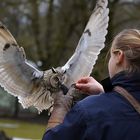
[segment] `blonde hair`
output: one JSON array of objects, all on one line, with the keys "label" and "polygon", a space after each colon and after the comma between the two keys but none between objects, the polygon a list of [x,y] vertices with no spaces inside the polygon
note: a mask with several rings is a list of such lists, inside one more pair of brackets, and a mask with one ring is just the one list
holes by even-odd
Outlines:
[{"label": "blonde hair", "polygon": [[112,42],[112,47],[115,49],[119,49],[123,51],[124,53],[125,58],[127,61],[129,66],[128,69],[129,72],[139,71],[140,73],[140,30],[132,29],[128,29],[124,30],[117,35],[114,39],[113,44]]}]

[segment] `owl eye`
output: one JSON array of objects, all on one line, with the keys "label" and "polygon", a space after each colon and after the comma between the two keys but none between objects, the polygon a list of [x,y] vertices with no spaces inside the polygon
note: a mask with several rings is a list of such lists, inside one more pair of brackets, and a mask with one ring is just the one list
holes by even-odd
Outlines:
[{"label": "owl eye", "polygon": [[59,82],[59,78],[57,77],[58,76],[54,77],[54,80],[57,82]]},{"label": "owl eye", "polygon": [[50,80],[51,86],[55,88],[58,88],[59,86],[60,79],[59,79],[58,75],[55,75],[51,77]]}]

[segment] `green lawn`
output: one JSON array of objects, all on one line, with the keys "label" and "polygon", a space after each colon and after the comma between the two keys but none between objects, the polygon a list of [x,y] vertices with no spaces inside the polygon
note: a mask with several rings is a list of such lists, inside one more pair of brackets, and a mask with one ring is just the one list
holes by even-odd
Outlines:
[{"label": "green lawn", "polygon": [[0,130],[4,130],[6,134],[10,137],[15,137],[28,138],[32,139],[41,140],[42,137],[44,132],[45,132],[46,125],[37,124],[24,122],[25,121],[14,120],[0,119]]}]

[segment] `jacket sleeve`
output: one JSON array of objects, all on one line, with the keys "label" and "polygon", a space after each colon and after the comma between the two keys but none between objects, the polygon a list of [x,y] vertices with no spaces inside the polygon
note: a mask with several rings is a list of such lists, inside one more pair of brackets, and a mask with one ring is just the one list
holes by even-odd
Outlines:
[{"label": "jacket sleeve", "polygon": [[82,139],[84,136],[86,128],[86,125],[84,115],[82,111],[82,110],[78,104],[74,106],[66,116],[63,123],[57,126],[56,127],[49,130],[45,133],[42,140],[75,140]]}]

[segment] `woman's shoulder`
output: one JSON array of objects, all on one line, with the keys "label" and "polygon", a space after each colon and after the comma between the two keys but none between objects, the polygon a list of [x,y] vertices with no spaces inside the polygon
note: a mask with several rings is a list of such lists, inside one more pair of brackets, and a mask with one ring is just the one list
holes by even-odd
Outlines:
[{"label": "woman's shoulder", "polygon": [[[95,120],[99,119],[100,118],[104,117],[105,120],[105,117],[109,118],[109,116],[110,116],[111,118],[113,113],[115,118],[116,114],[118,114],[122,107],[122,103],[121,105],[122,99],[116,92],[112,92],[108,93],[105,93],[98,95],[93,95],[89,96],[81,101],[79,102],[78,103],[79,109],[80,107],[83,112],[86,114],[87,117],[88,115],[90,120],[91,118]],[[111,117],[110,115],[111,114]]]},{"label": "woman's shoulder", "polygon": [[106,92],[108,93],[104,93],[97,95],[91,95],[87,97],[79,102],[80,105],[83,106],[87,107],[90,106],[95,107],[93,106],[98,107],[96,106],[100,107],[98,106],[105,107],[103,106],[107,105],[111,103],[113,103],[115,102],[111,100],[115,100],[116,97],[117,99],[118,94],[117,96],[116,92]]}]

